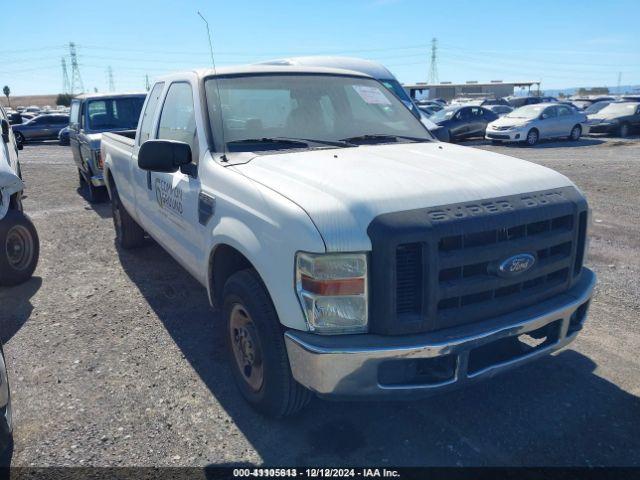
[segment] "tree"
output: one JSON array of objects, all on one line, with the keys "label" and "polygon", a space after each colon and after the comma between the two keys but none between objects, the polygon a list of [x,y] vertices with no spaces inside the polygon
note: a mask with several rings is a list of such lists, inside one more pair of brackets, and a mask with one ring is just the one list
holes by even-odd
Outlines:
[{"label": "tree", "polygon": [[57,95],[56,101],[56,105],[69,106],[73,97],[69,94],[62,93]]},{"label": "tree", "polygon": [[5,85],[3,88],[3,92],[4,94],[7,98],[8,106],[11,107],[10,98],[9,99],[10,94],[10,90],[9,86]]}]

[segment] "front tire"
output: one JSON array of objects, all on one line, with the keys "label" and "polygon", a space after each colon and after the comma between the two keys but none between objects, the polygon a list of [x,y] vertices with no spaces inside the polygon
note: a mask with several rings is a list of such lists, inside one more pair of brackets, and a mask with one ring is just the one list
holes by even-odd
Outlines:
[{"label": "front tire", "polygon": [[538,143],[539,139],[539,133],[537,129],[531,129],[527,134],[527,136],[525,140],[525,144],[528,146],[534,146]]},{"label": "front tire", "polygon": [[16,210],[9,210],[4,219],[0,220],[0,285],[9,286],[20,284],[31,278],[38,262],[40,245],[37,232],[32,222],[23,212]]},{"label": "front tire", "polygon": [[311,398],[311,392],[295,381],[291,373],[283,332],[277,314],[266,289],[255,270],[247,269],[236,273],[229,278],[224,287],[223,298],[223,313],[227,351],[227,355],[236,384],[245,400],[258,411],[269,416],[279,418],[294,414],[307,405]]},{"label": "front tire", "polygon": [[630,130],[629,124],[627,123],[623,123],[619,126],[618,131],[618,136],[622,138],[626,138],[629,134]]},{"label": "front tire", "polygon": [[15,139],[17,143],[17,144],[24,145],[26,141],[24,135],[20,132],[14,132]]},{"label": "front tire", "polygon": [[572,141],[578,141],[580,138],[582,134],[582,129],[580,125],[575,125],[572,129],[570,133],[569,140]]},{"label": "front tire", "polygon": [[126,250],[137,248],[144,244],[144,230],[138,224],[129,214],[121,203],[116,187],[113,184],[111,202],[113,219],[117,245]]}]

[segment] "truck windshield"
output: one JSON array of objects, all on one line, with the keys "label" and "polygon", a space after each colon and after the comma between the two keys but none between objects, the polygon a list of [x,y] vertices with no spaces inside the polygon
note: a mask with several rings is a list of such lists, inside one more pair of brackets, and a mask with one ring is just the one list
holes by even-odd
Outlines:
[{"label": "truck windshield", "polygon": [[138,97],[129,97],[98,99],[89,101],[87,106],[88,120],[88,129],[94,131],[119,130],[127,130],[136,128],[145,97],[142,96]]},{"label": "truck windshield", "polygon": [[[300,148],[330,148],[345,144],[372,143],[398,143],[433,140],[430,134],[397,97],[376,80],[356,77],[315,74],[265,74],[236,77],[222,77],[217,80],[210,78],[204,81],[212,130],[217,141],[224,137],[228,151],[255,151]],[[221,105],[223,121],[220,127],[219,105]]]}]

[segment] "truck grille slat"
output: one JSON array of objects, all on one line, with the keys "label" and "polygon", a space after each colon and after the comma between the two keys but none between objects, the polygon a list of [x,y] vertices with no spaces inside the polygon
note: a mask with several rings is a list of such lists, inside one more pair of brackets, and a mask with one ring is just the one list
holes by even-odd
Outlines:
[{"label": "truck grille slat", "polygon": [[[480,204],[458,204],[422,210],[427,213],[436,211],[436,221],[428,217],[423,221],[418,210],[385,215],[369,232],[373,244],[372,261],[380,267],[372,280],[373,298],[385,298],[386,292],[394,291],[394,298],[372,305],[371,327],[373,332],[387,334],[403,334],[430,331],[481,321],[535,304],[570,288],[577,280],[582,267],[587,222],[586,201],[573,189],[567,189],[489,200]],[[533,255],[536,260],[530,270],[511,276],[498,273],[499,264],[512,256],[523,253]],[[488,211],[481,212],[478,205],[489,205]],[[395,275],[383,275],[390,269]],[[499,211],[494,205],[507,207]]]}]

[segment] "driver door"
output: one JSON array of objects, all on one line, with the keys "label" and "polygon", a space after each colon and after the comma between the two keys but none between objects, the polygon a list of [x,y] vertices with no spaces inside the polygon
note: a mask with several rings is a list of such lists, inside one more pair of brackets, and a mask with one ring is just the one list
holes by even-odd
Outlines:
[{"label": "driver door", "polygon": [[198,164],[199,154],[192,84],[181,81],[170,84],[163,102],[158,120],[156,139],[176,140],[190,145],[192,153],[192,163],[173,173],[151,172],[144,172],[146,199],[142,199],[143,205],[138,205],[146,212],[145,228],[153,237],[170,251],[174,252],[183,266],[195,274],[200,273],[203,254],[203,226],[199,223],[198,202],[201,185],[198,175]]}]

